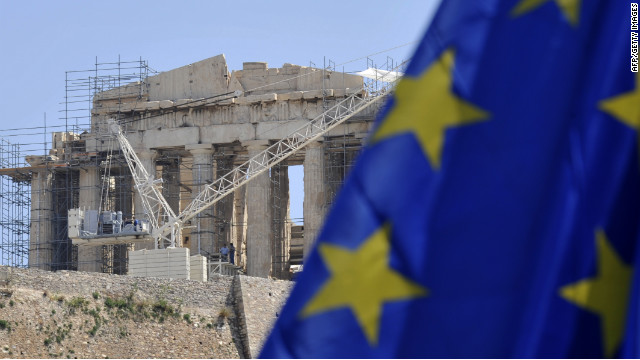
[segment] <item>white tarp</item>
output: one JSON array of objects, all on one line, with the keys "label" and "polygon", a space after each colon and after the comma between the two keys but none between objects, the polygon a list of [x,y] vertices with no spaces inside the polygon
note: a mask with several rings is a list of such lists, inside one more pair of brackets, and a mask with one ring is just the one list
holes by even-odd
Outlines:
[{"label": "white tarp", "polygon": [[387,82],[391,82],[395,81],[404,75],[403,73],[394,71],[390,71],[372,68],[369,68],[363,71],[355,73],[356,74],[370,79]]}]

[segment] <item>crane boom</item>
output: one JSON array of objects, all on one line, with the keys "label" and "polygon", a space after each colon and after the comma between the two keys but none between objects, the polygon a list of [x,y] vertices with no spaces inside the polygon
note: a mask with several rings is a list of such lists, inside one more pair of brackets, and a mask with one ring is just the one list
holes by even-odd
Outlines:
[{"label": "crane boom", "polygon": [[[114,119],[108,119],[107,121],[110,131],[117,139],[130,171],[134,179],[135,185],[141,198],[145,213],[147,214],[151,225],[151,235],[155,241],[155,248],[164,247],[164,241],[159,241],[163,238],[170,243],[168,245],[175,248],[178,229],[176,225],[176,215],[158,188],[158,184],[162,183],[162,179],[155,179],[152,175],[148,173],[129,142],[123,133],[121,128]],[[166,224],[170,224],[169,228],[163,227]]]},{"label": "crane boom", "polygon": [[[205,187],[179,215],[176,220],[179,227],[238,188],[287,158],[298,150],[302,148],[379,100],[391,91],[392,87],[390,86],[374,97],[368,96],[362,96],[363,90],[355,92],[292,133],[251,158],[228,173]],[[170,223],[164,223],[159,230],[161,234],[166,234],[175,226]]]},{"label": "crane boom", "polygon": [[111,134],[117,138],[129,168],[133,177],[144,207],[151,223],[151,235],[154,239],[156,248],[164,246],[166,240],[172,248],[179,239],[178,234],[183,224],[254,178],[293,154],[297,151],[381,99],[392,90],[392,86],[388,86],[382,91],[377,93],[373,96],[367,94],[363,89],[359,89],[318,116],[284,138],[273,144],[215,181],[207,185],[179,215],[175,214],[157,186],[163,179],[154,180],[153,176],[147,172],[116,121],[108,118],[108,123]]}]

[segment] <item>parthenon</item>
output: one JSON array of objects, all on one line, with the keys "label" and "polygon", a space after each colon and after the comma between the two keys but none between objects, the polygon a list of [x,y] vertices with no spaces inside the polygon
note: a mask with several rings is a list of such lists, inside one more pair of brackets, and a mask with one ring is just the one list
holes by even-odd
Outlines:
[{"label": "parthenon", "polygon": [[[67,213],[74,208],[121,212],[124,219],[143,219],[147,216],[118,143],[108,134],[107,119],[116,119],[147,172],[157,179],[162,179],[162,194],[176,214],[183,210],[204,187],[354,93],[365,93],[363,76],[285,63],[281,68],[269,68],[265,62],[244,62],[242,70],[229,71],[224,54],[158,74],[136,73],[138,77],[101,77],[98,72],[87,78],[92,94],[90,101],[90,128],[54,132],[48,154],[27,156],[28,166],[0,169],[0,174],[31,185],[31,201],[28,248],[28,266],[48,270],[66,269],[121,274],[127,274],[128,250],[153,249],[152,243],[127,243],[96,246],[72,245],[67,234]],[[198,254],[212,260],[225,244],[233,244],[236,250],[233,261],[249,276],[289,279],[291,265],[301,264],[317,236],[324,217],[370,130],[379,107],[378,102],[333,129],[197,215],[183,226],[178,241],[194,255]],[[303,223],[290,217],[288,167],[303,165],[304,187]]]}]

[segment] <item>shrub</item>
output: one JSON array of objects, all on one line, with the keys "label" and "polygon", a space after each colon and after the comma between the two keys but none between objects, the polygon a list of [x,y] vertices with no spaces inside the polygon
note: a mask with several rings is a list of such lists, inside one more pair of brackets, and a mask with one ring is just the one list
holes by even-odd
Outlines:
[{"label": "shrub", "polygon": [[183,318],[186,322],[190,324],[191,323],[190,314],[186,313],[183,316]]},{"label": "shrub", "polygon": [[88,300],[87,300],[82,297],[75,297],[68,301],[67,304],[68,306],[74,309],[80,308],[82,307],[86,304],[88,304]]},{"label": "shrub", "polygon": [[108,297],[107,297],[104,302],[106,307],[111,309],[114,308],[125,309],[129,307],[131,307],[130,306],[127,301],[126,301],[122,299],[115,299]]},{"label": "shrub", "polygon": [[7,320],[0,320],[0,330],[4,330],[8,328],[9,326],[9,324]]},{"label": "shrub", "polygon": [[15,305],[15,303],[12,299],[11,301],[10,299],[9,304],[11,307]]},{"label": "shrub", "polygon": [[220,310],[218,313],[218,317],[223,319],[227,318],[231,315],[231,311],[226,307],[225,307],[221,309]]},{"label": "shrub", "polygon": [[97,292],[93,292],[92,295],[95,300],[99,299],[100,297],[99,293]]},{"label": "shrub", "polygon": [[169,304],[168,304],[166,300],[162,299],[155,302],[152,307],[154,312],[169,314],[173,314],[176,310]]}]

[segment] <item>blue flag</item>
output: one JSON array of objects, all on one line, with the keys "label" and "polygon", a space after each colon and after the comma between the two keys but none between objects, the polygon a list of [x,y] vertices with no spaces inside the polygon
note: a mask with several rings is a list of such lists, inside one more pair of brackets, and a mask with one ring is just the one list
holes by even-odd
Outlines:
[{"label": "blue flag", "polygon": [[640,237],[640,76],[632,71],[631,1],[623,0],[444,0],[384,111],[334,205],[290,297],[264,347],[261,357],[353,358],[440,357],[640,357],[640,247],[636,246]]}]

